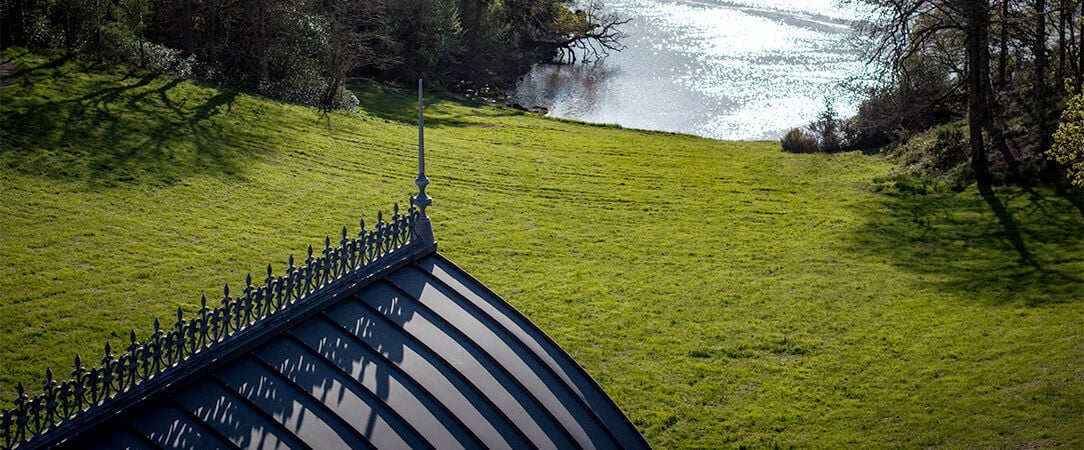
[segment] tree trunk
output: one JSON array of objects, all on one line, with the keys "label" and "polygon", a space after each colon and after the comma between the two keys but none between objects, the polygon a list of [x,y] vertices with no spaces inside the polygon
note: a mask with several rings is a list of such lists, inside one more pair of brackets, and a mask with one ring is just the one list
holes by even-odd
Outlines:
[{"label": "tree trunk", "polygon": [[194,17],[195,13],[192,0],[183,0],[182,11],[182,17],[180,21],[183,27],[182,50],[186,56],[196,52],[195,43],[195,21]]},{"label": "tree trunk", "polygon": [[1000,33],[999,40],[1000,50],[998,58],[998,74],[997,87],[999,92],[1007,90],[1007,74],[1008,44],[1008,28],[1009,0],[1002,0],[1000,14]]},{"label": "tree trunk", "polygon": [[1074,24],[1076,20],[1076,16],[1077,2],[1072,2],[1067,8],[1068,22],[1067,26],[1068,38],[1066,45],[1068,53],[1067,62],[1068,69],[1071,73],[1074,80],[1079,80],[1081,75],[1081,67],[1076,61],[1081,52],[1081,48],[1077,44],[1077,39],[1076,28]]},{"label": "tree trunk", "polygon": [[1058,43],[1058,66],[1055,89],[1060,87],[1067,74],[1067,45],[1066,32],[1068,9],[1066,6],[1066,0],[1059,0],[1058,5],[1059,22],[1058,31],[1059,38]]},{"label": "tree trunk", "polygon": [[1035,7],[1036,18],[1035,27],[1035,39],[1033,43],[1033,53],[1035,60],[1033,88],[1034,109],[1036,123],[1039,133],[1039,141],[1040,151],[1044,151],[1051,146],[1051,138],[1048,130],[1049,126],[1047,100],[1048,91],[1046,83],[1048,61],[1046,43],[1047,34],[1046,17],[1046,0],[1035,0]]},{"label": "tree trunk", "polygon": [[24,0],[14,0],[9,3],[7,8],[0,12],[0,45],[0,49],[16,46],[26,45],[24,15],[24,11],[33,9],[30,1]]},{"label": "tree trunk", "polygon": [[988,31],[989,27],[989,5],[987,0],[965,0],[966,28],[966,47],[968,66],[967,78],[969,103],[968,108],[968,118],[972,165],[979,189],[988,192],[992,183],[983,136],[985,130],[989,128],[991,115],[989,109],[990,104]]},{"label": "tree trunk", "polygon": [[461,0],[459,4],[459,13],[462,30],[463,41],[468,53],[478,49],[479,34],[484,31],[481,29],[479,8],[476,0]]},{"label": "tree trunk", "polygon": [[267,33],[267,28],[268,14],[266,2],[259,0],[256,4],[256,12],[255,16],[256,20],[255,27],[255,49],[258,62],[258,71],[257,80],[258,86],[269,81],[270,77],[270,65],[267,42],[269,37]]}]

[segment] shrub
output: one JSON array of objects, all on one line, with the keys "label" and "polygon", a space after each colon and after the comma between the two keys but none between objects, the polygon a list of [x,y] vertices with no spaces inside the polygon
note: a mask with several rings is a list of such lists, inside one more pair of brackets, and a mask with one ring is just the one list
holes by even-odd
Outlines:
[{"label": "shrub", "polygon": [[900,166],[899,173],[905,174],[905,178],[923,179],[930,183],[944,184],[955,190],[962,189],[972,182],[973,174],[970,164],[970,142],[965,121],[959,121],[943,125],[913,136],[905,143],[896,146],[891,155]]},{"label": "shrub", "polygon": [[1075,186],[1084,187],[1084,92],[1071,96],[1061,118],[1061,122],[1054,136],[1054,145],[1045,153],[1065,169],[1067,179]]},{"label": "shrub", "polygon": [[783,151],[794,153],[813,153],[819,151],[820,147],[816,139],[806,132],[798,128],[794,128],[785,134],[781,140],[781,144]]},{"label": "shrub", "polygon": [[840,136],[842,126],[832,103],[829,99],[825,104],[825,109],[819,114],[818,119],[808,126],[817,136],[818,147],[820,151],[830,153],[840,151],[843,147],[843,142]]},{"label": "shrub", "polygon": [[895,142],[905,141],[907,137],[966,116],[966,97],[954,88],[950,74],[946,69],[919,56],[915,56],[903,63],[908,67],[907,75],[887,85],[868,90],[864,101],[859,106],[858,113],[853,120],[852,132],[848,135],[848,144],[851,148],[864,150],[882,147]]},{"label": "shrub", "polygon": [[117,49],[118,55],[121,60],[128,62],[155,73],[166,74],[183,79],[198,79],[204,81],[217,81],[206,79],[198,74],[198,61],[195,55],[189,55],[185,57],[181,51],[151,42],[133,41]]},{"label": "shrub", "polygon": [[803,129],[795,128],[788,132],[781,140],[782,149],[787,152],[796,153],[811,153],[818,152],[833,153],[848,149],[847,139],[849,135],[853,133],[851,122],[839,119],[831,101],[826,99],[824,110],[818,114],[817,119]]},{"label": "shrub", "polygon": [[289,70],[276,71],[272,78],[261,82],[257,85],[256,92],[264,96],[293,103],[312,106],[318,104],[321,95],[326,88],[327,80],[321,76],[317,63],[310,58],[297,58],[291,62]]}]

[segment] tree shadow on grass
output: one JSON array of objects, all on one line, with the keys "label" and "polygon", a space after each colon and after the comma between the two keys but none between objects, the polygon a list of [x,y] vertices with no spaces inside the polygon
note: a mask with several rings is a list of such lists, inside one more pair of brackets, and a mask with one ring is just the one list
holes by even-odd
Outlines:
[{"label": "tree shadow on grass", "polygon": [[84,181],[90,184],[105,187],[131,183],[172,184],[197,174],[234,176],[244,167],[245,151],[233,145],[217,116],[230,111],[236,96],[234,91],[208,89],[175,79],[147,74],[134,74],[118,70],[94,70],[79,62],[62,57],[32,69],[26,69],[6,88],[9,101],[0,106],[1,139],[0,164],[21,173],[49,178]]},{"label": "tree shadow on grass", "polygon": [[1082,217],[1084,217],[1084,188],[1068,186],[1061,184],[1057,185],[1057,193],[1070,201],[1078,210]]},{"label": "tree shadow on grass", "polygon": [[863,212],[868,220],[853,237],[850,251],[859,257],[886,262],[920,276],[921,283],[963,295],[977,302],[993,304],[1022,304],[1030,306],[1083,301],[1084,280],[1084,220],[1069,200],[1046,189],[1004,189],[993,192],[944,193],[925,195],[895,193],[882,195]]},{"label": "tree shadow on grass", "polygon": [[[490,108],[478,108],[484,104],[468,100],[454,100],[451,95],[440,92],[429,93],[425,94],[425,127],[445,127],[486,126],[485,119],[520,115],[524,113],[512,109]],[[370,82],[356,82],[349,86],[367,112],[386,121],[410,124],[417,124],[418,115],[417,90],[404,88],[399,89]],[[441,106],[445,104],[460,105],[472,108],[469,115],[450,113]]]},{"label": "tree shadow on grass", "polygon": [[1020,233],[1019,227],[1016,220],[1012,214],[991,189],[985,188],[980,189],[980,195],[990,208],[997,218],[1004,231],[1004,239],[1010,243],[1019,256],[1019,262],[1038,269],[1042,269],[1040,265],[1033,257]]},{"label": "tree shadow on grass", "polygon": [[[55,52],[54,57],[47,59],[44,63],[34,66],[27,66],[21,67],[14,71],[10,76],[14,79],[32,74],[39,71],[46,71],[60,67],[70,62],[74,57],[74,53],[62,52]],[[11,55],[14,58],[20,58],[31,53],[29,50],[22,50]]]}]

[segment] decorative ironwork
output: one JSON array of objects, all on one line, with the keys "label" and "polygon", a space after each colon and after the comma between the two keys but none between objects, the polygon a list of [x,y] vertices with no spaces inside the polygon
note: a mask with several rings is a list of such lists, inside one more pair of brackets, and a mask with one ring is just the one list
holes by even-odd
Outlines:
[{"label": "decorative ironwork", "polygon": [[331,237],[325,238],[325,248],[316,253],[310,245],[303,265],[297,267],[291,255],[284,276],[275,276],[270,265],[262,285],[254,286],[251,274],[246,277],[244,289],[236,293],[226,284],[219,307],[210,308],[205,294],[195,316],[186,319],[179,306],[175,323],[165,327],[155,318],[152,332],[144,342],[139,342],[134,329],[129,334],[130,343],[118,354],[107,342],[98,366],[88,369],[80,356],[76,356],[69,380],[57,381],[51,369],[47,369],[41,395],[29,396],[21,382],[17,388],[17,396],[13,408],[0,412],[0,449],[13,449],[81,415],[120,399],[144,382],[155,378],[215,345],[273,315],[288,314],[294,306],[301,307],[308,296],[333,282],[363,272],[394,252],[405,247],[432,243],[417,240],[415,228],[422,217],[419,208],[412,206],[403,214],[396,204],[392,215],[386,222],[380,212],[376,225],[370,230],[362,220],[356,238],[350,236],[345,226],[337,247],[332,247]]},{"label": "decorative ironwork", "polygon": [[433,200],[425,191],[430,181],[425,174],[424,143],[424,116],[423,83],[420,78],[418,81],[418,175],[415,182],[419,190],[418,195],[410,197],[411,205],[418,208],[420,212],[420,219],[416,231],[416,238],[422,242],[431,243],[435,242],[430,222],[425,209],[432,204]]}]

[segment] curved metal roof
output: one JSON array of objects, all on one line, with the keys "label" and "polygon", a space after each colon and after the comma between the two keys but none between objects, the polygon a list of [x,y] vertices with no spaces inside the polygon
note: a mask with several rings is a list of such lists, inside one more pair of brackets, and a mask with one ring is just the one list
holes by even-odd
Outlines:
[{"label": "curved metal roof", "polygon": [[646,442],[604,392],[564,351],[506,302],[435,251],[375,279],[312,315],[193,379],[146,399],[140,404],[72,438],[65,445],[74,448],[317,448],[646,448]]}]

